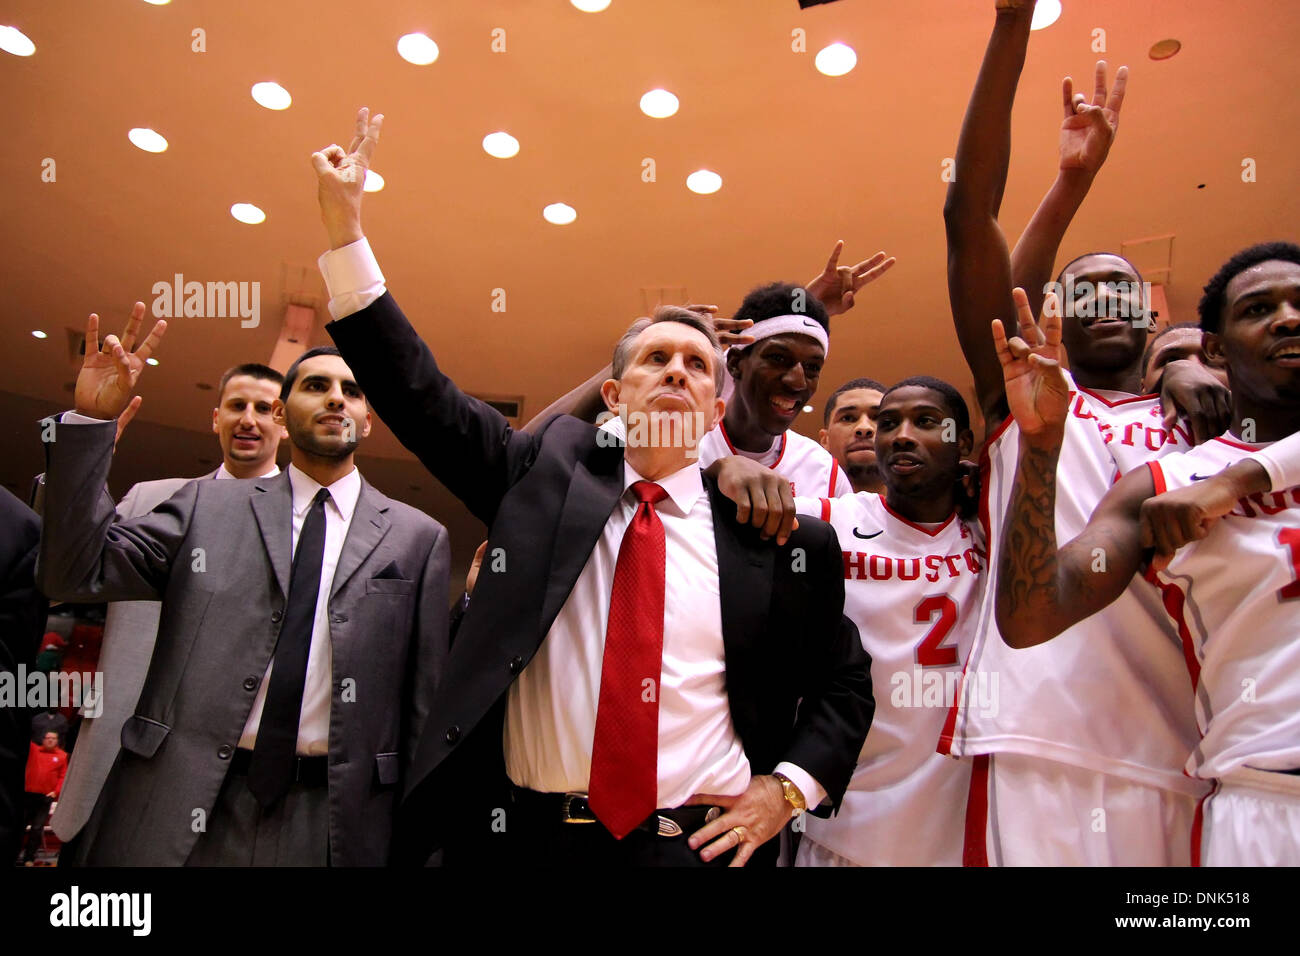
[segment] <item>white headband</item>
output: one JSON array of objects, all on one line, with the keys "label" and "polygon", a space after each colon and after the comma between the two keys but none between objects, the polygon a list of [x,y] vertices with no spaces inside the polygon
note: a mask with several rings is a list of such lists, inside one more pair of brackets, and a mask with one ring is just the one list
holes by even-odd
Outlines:
[{"label": "white headband", "polygon": [[806,314],[781,315],[756,321],[754,325],[740,334],[749,334],[757,341],[770,337],[783,334],[799,334],[808,336],[818,341],[821,345],[825,354],[829,354],[829,338],[824,327]]}]

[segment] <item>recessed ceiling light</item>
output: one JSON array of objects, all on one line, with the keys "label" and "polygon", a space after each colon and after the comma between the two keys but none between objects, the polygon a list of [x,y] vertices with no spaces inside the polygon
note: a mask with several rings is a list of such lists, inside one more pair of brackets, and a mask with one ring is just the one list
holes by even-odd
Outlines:
[{"label": "recessed ceiling light", "polygon": [[809,405],[804,405],[802,411],[805,413],[810,413],[814,411],[813,406]]},{"label": "recessed ceiling light", "polygon": [[679,110],[679,99],[672,93],[662,89],[653,89],[644,94],[640,100],[640,107],[643,113],[653,118],[665,118],[673,115]]},{"label": "recessed ceiling light", "polygon": [[373,170],[367,169],[363,189],[364,192],[377,192],[383,189],[385,185],[385,181],[382,175]]},{"label": "recessed ceiling light", "polygon": [[158,153],[165,151],[168,147],[166,139],[155,131],[149,128],[133,128],[128,133],[129,140],[137,147],[147,152]]},{"label": "recessed ceiling light", "polygon": [[276,82],[265,81],[254,84],[251,90],[252,97],[260,105],[271,110],[283,110],[288,108],[292,102],[291,96],[285,88]]},{"label": "recessed ceiling light", "polygon": [[1060,0],[1039,0],[1033,14],[1031,25],[1031,30],[1041,30],[1055,23],[1061,15],[1062,7]]},{"label": "recessed ceiling light", "polygon": [[43,339],[47,338],[47,333],[41,330],[33,330],[31,334],[34,337],[38,339]]},{"label": "recessed ceiling light", "polygon": [[159,360],[153,357],[148,357],[145,361],[147,365],[155,366],[160,365]]},{"label": "recessed ceiling light", "polygon": [[486,135],[482,142],[483,149],[491,156],[504,159],[514,157],[519,151],[520,145],[517,139],[506,132],[500,131]]},{"label": "recessed ceiling light", "polygon": [[245,203],[237,203],[232,205],[230,212],[235,219],[246,224],[259,224],[266,220],[266,214],[256,205]]},{"label": "recessed ceiling light", "polygon": [[574,208],[564,203],[554,203],[544,207],[543,216],[549,222],[559,225],[570,224],[576,220],[577,214]]},{"label": "recessed ceiling light", "polygon": [[146,0],[144,1],[153,5],[165,5],[169,4],[172,0]]},{"label": "recessed ceiling light", "polygon": [[1169,38],[1157,42],[1150,48],[1149,55],[1151,59],[1159,61],[1169,59],[1178,53],[1181,49],[1181,43],[1178,39]]},{"label": "recessed ceiling light", "polygon": [[839,76],[848,73],[856,66],[857,58],[855,51],[845,44],[836,42],[819,51],[815,59],[816,68],[825,75],[832,76]]},{"label": "recessed ceiling light", "polygon": [[688,189],[699,194],[711,194],[716,192],[721,188],[722,180],[720,175],[709,170],[702,169],[694,172],[688,176],[686,182]]},{"label": "recessed ceiling light", "polygon": [[35,45],[30,39],[15,27],[7,26],[0,26],[0,48],[11,54],[24,57],[32,55],[35,51]]},{"label": "recessed ceiling light", "polygon": [[599,12],[605,10],[610,4],[610,0],[571,0],[572,5],[579,10],[586,12]]},{"label": "recessed ceiling light", "polygon": [[439,49],[436,43],[429,37],[422,33],[410,33],[398,39],[397,48],[400,56],[407,61],[415,65],[429,65],[438,59]]}]

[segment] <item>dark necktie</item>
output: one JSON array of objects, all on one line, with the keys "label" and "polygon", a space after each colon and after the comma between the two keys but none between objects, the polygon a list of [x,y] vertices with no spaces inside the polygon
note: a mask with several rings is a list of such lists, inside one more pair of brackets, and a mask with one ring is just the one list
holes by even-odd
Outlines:
[{"label": "dark necktie", "polygon": [[249,788],[263,808],[269,808],[286,794],[292,781],[301,709],[324,552],[325,530],[325,504],[330,498],[328,490],[322,487],[315,496],[300,533],[293,559],[287,607],[274,653],[272,668],[247,779]]},{"label": "dark necktie", "polygon": [[656,809],[657,801],[657,770],[659,687],[662,668],[666,552],[664,528],[654,506],[668,495],[662,487],[653,482],[639,481],[630,486],[640,503],[621,541],[611,593],[589,783],[589,807],[615,837],[621,840]]}]

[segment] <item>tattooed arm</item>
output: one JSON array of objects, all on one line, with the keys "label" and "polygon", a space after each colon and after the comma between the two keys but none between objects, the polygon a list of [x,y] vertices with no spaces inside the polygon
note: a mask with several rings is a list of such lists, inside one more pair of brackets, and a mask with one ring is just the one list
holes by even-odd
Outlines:
[{"label": "tattooed arm", "polygon": [[1019,457],[1008,512],[1003,524],[995,618],[1007,645],[1025,648],[1044,642],[1118,598],[1143,559],[1139,521],[1143,502],[1154,495],[1154,482],[1148,469],[1135,469],[1114,486],[1102,500],[1082,534],[1058,550],[1055,526],[1056,474],[1068,414],[1069,388],[1060,366],[1061,317],[1053,295],[1048,295],[1041,326],[1035,323],[1025,291],[1018,288],[1012,293],[1017,309],[1019,335],[1008,340],[1000,320],[992,323],[994,346],[1002,369],[1008,405],[1019,429]]},{"label": "tattooed arm", "polygon": [[1139,520],[1143,502],[1156,494],[1150,470],[1142,467],[1129,473],[1106,494],[1082,533],[1058,550],[1055,526],[1055,486],[1060,440],[1025,441],[1022,436],[1019,461],[1008,512],[1003,528],[996,607],[997,624],[1005,642],[1011,647],[1029,647],[1046,641],[1116,600],[1139,568],[1143,557]]}]

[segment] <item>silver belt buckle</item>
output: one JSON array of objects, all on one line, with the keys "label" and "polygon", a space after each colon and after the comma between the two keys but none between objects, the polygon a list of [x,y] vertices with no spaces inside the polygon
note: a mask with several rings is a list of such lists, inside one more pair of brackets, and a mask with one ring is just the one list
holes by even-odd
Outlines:
[{"label": "silver belt buckle", "polygon": [[684,831],[675,821],[662,815],[657,815],[658,835],[662,837],[674,837],[682,835]]},{"label": "silver belt buckle", "polygon": [[562,800],[562,806],[563,822],[567,824],[589,824],[597,822],[595,819],[587,819],[573,818],[570,816],[572,803],[575,798],[581,798],[586,799],[588,794],[580,792],[566,792]]}]

